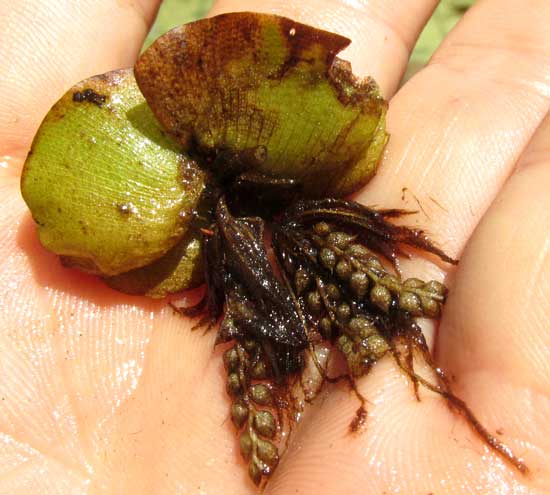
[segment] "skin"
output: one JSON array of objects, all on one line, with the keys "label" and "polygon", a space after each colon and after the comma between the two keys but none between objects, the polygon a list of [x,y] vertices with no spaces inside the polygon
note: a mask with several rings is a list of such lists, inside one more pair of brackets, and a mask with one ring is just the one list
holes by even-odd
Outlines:
[{"label": "skin", "polygon": [[[543,494],[550,485],[550,393],[550,335],[547,318],[550,301],[550,116],[550,4],[546,1],[485,0],[478,2],[442,44],[429,65],[395,94],[409,52],[436,2],[425,0],[386,0],[248,1],[224,0],[215,5],[214,13],[250,9],[274,12],[343,33],[355,41],[347,53],[357,72],[374,76],[391,102],[387,125],[392,136],[378,175],[355,199],[372,205],[417,208],[412,192],[426,211],[407,221],[426,228],[449,255],[462,258],[458,269],[414,259],[403,267],[407,275],[445,278],[452,291],[434,339],[436,360],[453,378],[454,391],[468,402],[483,423],[525,459],[531,474],[523,477],[488,450],[440,399],[421,390],[422,402],[415,402],[410,384],[389,359],[382,360],[358,385],[370,402],[366,433],[352,436],[345,432],[358,402],[343,385],[332,387],[309,409],[266,492],[273,495],[293,493],[340,494]],[[39,246],[33,223],[19,193],[19,173],[34,133],[46,112],[61,94],[84,77],[133,63],[158,5],[153,1],[103,0],[55,3],[35,0],[13,0],[0,5],[0,18],[8,20],[0,34],[0,158],[0,192],[2,198],[0,284],[4,288],[0,304],[0,493],[165,493],[254,494],[237,453],[237,444],[229,421],[220,349],[212,350],[215,333],[190,332],[191,323],[175,315],[165,304],[114,292],[92,277],[62,268],[56,258]]]}]

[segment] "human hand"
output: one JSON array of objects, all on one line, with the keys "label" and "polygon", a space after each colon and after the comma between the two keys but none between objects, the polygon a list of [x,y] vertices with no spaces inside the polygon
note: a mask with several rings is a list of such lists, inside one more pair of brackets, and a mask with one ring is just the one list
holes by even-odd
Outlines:
[{"label": "human hand", "polygon": [[[394,95],[411,47],[436,2],[427,0],[371,1],[329,0],[302,2],[222,0],[214,12],[252,9],[280,14],[344,34],[354,41],[344,57],[352,60],[355,72],[374,76],[391,102],[387,125],[392,136],[378,175],[355,199],[370,205],[416,208],[413,193],[426,212],[416,219],[449,254],[462,257],[458,269],[439,268],[417,259],[403,264],[405,272],[427,278],[446,277],[451,291],[435,341],[437,361],[454,377],[453,390],[467,401],[483,423],[526,461],[531,473],[524,477],[491,452],[441,399],[421,390],[422,402],[416,402],[409,382],[389,358],[380,361],[358,385],[370,402],[366,430],[361,435],[348,435],[347,428],[358,403],[345,387],[332,387],[308,410],[266,491],[271,494],[350,493],[464,494],[544,493],[550,485],[549,469],[550,351],[548,312],[550,293],[550,154],[548,150],[550,79],[550,5],[542,0],[521,6],[512,0],[484,0],[471,10],[440,48],[429,65]],[[190,332],[191,323],[173,314],[166,304],[116,293],[94,278],[65,268],[39,245],[33,223],[20,196],[18,175],[33,136],[46,111],[70,86],[90,75],[133,64],[158,2],[97,0],[57,6],[47,2],[15,0],[0,7],[7,26],[0,36],[0,95],[0,154],[12,157],[0,171],[3,209],[1,286],[5,288],[0,304],[3,315],[0,330],[0,492],[21,493],[255,493],[239,460],[236,438],[229,421],[220,351],[213,349],[214,333]]]}]

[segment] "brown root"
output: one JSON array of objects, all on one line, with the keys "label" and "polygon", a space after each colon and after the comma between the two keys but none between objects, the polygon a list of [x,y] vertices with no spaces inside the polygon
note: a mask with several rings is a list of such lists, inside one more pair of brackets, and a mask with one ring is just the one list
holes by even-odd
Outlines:
[{"label": "brown root", "polygon": [[516,456],[511,449],[499,440],[488,431],[477,418],[473,412],[465,402],[454,394],[451,389],[448,381],[442,370],[436,366],[427,349],[423,349],[415,346],[420,352],[425,359],[427,364],[437,376],[438,382],[433,384],[415,372],[401,353],[396,347],[392,347],[392,354],[397,364],[409,377],[415,383],[420,384],[429,390],[443,397],[451,409],[463,416],[470,427],[486,445],[520,472],[525,475],[529,473],[529,469],[522,459]]}]

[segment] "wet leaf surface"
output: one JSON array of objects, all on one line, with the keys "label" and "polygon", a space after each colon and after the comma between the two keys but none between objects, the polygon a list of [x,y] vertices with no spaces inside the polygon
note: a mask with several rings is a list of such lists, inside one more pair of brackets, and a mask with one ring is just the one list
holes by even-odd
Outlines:
[{"label": "wet leaf surface", "polygon": [[235,152],[260,146],[266,146],[267,160],[259,166],[259,171],[274,176],[297,179],[304,184],[305,193],[311,196],[344,195],[352,192],[368,181],[374,172],[387,137],[383,126],[387,104],[380,96],[376,83],[371,79],[359,80],[353,75],[349,64],[335,56],[350,43],[350,39],[280,17],[265,14],[233,13],[199,21],[177,28],[160,38],[140,57],[135,68],[137,81],[148,103],[163,126],[185,147],[193,145],[204,155],[227,149]]},{"label": "wet leaf surface", "polygon": [[178,148],[162,131],[140,93],[131,70],[121,70],[94,77],[80,83],[65,94],[47,115],[36,136],[23,173],[22,192],[37,224],[41,242],[49,250],[64,256],[65,264],[105,275],[115,275],[150,263],[170,250],[185,233],[204,184],[204,175],[193,161],[179,152]]}]

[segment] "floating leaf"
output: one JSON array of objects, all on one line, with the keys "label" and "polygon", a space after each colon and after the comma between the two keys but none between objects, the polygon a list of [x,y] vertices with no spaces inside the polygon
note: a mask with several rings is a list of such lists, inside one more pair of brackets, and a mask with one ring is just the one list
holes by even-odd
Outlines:
[{"label": "floating leaf", "polygon": [[204,185],[205,175],[191,159],[180,153],[178,147],[164,134],[139,91],[131,70],[120,70],[91,78],[78,84],[62,97],[45,118],[34,140],[22,177],[22,193],[38,226],[40,240],[47,249],[63,256],[66,264],[104,275],[115,275],[149,264],[169,251],[185,234]]},{"label": "floating leaf", "polygon": [[307,194],[313,196],[344,195],[354,191],[369,180],[375,170],[387,137],[383,126],[387,104],[381,97],[376,83],[371,79],[359,80],[352,74],[350,64],[335,56],[351,42],[347,38],[273,15],[246,13],[233,13],[199,21],[179,27],[160,38],[141,56],[135,67],[136,79],[148,103],[163,126],[185,147],[192,143],[204,154],[228,150],[235,152],[260,146],[267,148],[267,159],[258,169],[266,174],[300,180]]}]

